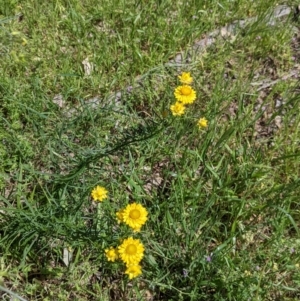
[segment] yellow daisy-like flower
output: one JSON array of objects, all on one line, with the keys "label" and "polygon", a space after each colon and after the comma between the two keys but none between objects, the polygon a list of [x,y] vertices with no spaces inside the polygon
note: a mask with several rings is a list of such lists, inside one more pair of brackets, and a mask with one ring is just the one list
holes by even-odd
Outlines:
[{"label": "yellow daisy-like flower", "polygon": [[181,85],[183,86],[178,86],[175,90],[174,94],[176,99],[184,104],[190,104],[194,102],[196,98],[196,91],[191,88],[190,86],[186,85]]},{"label": "yellow daisy-like flower", "polygon": [[200,118],[198,122],[199,129],[200,128],[207,128],[208,126],[208,120],[204,117],[205,118]]},{"label": "yellow daisy-like flower", "polygon": [[123,212],[123,221],[134,230],[134,231],[139,232],[141,228],[145,223],[147,220],[148,211],[140,204],[134,203],[131,204],[127,205]]},{"label": "yellow daisy-like flower", "polygon": [[193,79],[190,74],[190,72],[182,72],[182,74],[178,76],[179,79],[182,84],[188,85],[192,84],[193,80]]},{"label": "yellow daisy-like flower", "polygon": [[144,255],[144,247],[142,243],[141,243],[139,239],[135,239],[131,237],[128,238],[123,240],[122,244],[118,247],[118,250],[119,256],[124,263],[128,266],[133,265],[137,265],[142,259]]},{"label": "yellow daisy-like flower", "polygon": [[132,279],[140,275],[141,273],[142,275],[142,270],[140,265],[131,265],[129,266],[128,266],[125,272],[125,274],[128,274],[130,280],[131,279]]},{"label": "yellow daisy-like flower", "polygon": [[97,186],[92,190],[91,195],[94,201],[102,201],[107,198],[108,191],[103,187],[99,186]]},{"label": "yellow daisy-like flower", "polygon": [[174,117],[175,116],[180,116],[184,114],[185,112],[185,106],[180,102],[176,102],[175,104],[170,106],[170,109]]},{"label": "yellow daisy-like flower", "polygon": [[118,223],[120,223],[124,221],[123,218],[124,209],[121,210],[116,213],[116,215]]},{"label": "yellow daisy-like flower", "polygon": [[116,249],[112,247],[108,248],[110,249],[105,249],[105,254],[107,258],[108,261],[112,261],[113,262],[118,259],[118,253],[117,249]]}]

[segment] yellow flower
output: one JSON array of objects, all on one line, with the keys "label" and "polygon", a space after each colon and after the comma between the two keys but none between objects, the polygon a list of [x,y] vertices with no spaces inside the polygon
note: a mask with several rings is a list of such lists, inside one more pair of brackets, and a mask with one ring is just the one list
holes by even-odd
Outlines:
[{"label": "yellow flower", "polygon": [[174,117],[175,116],[180,116],[184,114],[185,110],[185,106],[180,102],[176,102],[175,104],[170,106],[170,109]]},{"label": "yellow flower", "polygon": [[108,191],[103,187],[99,186],[96,186],[92,191],[92,193],[91,194],[94,201],[102,201],[107,198]]},{"label": "yellow flower", "polygon": [[116,213],[116,218],[117,216],[118,223],[120,223],[124,221],[123,218],[124,209],[122,210],[121,210]]},{"label": "yellow flower", "polygon": [[118,247],[118,250],[119,256],[124,263],[128,266],[133,265],[137,265],[142,259],[144,255],[144,247],[142,243],[141,243],[139,239],[135,239],[131,237],[128,238],[123,240],[122,244]]},{"label": "yellow flower", "polygon": [[131,279],[132,279],[140,275],[141,274],[142,274],[141,266],[139,265],[131,265],[129,266],[128,266],[125,272],[125,274],[128,274],[130,280]]},{"label": "yellow flower", "polygon": [[190,85],[193,81],[193,78],[191,77],[190,72],[182,72],[182,74],[178,76],[179,79],[182,84]]},{"label": "yellow flower", "polygon": [[175,90],[174,94],[176,99],[184,104],[190,104],[194,102],[196,98],[196,91],[191,88],[190,86],[186,85],[181,85],[183,86],[178,86]]},{"label": "yellow flower", "polygon": [[246,270],[244,272],[245,277],[246,276],[251,276],[252,275],[250,271]]},{"label": "yellow flower", "polygon": [[110,249],[105,249],[105,254],[107,258],[108,261],[112,261],[113,263],[117,258],[118,260],[118,254],[117,249],[116,249],[112,247],[108,248]]},{"label": "yellow flower", "polygon": [[205,118],[201,118],[198,120],[198,124],[199,128],[206,128],[208,125],[208,120],[204,117]]},{"label": "yellow flower", "polygon": [[130,226],[134,231],[139,232],[141,228],[145,223],[147,219],[148,212],[141,204],[133,203],[128,205],[127,206],[123,211],[123,222]]}]

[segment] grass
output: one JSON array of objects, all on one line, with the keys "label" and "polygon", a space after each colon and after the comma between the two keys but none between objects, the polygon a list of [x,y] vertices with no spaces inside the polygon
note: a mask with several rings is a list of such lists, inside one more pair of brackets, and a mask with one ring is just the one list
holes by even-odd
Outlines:
[{"label": "grass", "polygon": [[[171,1],[49,1],[42,4],[36,0],[17,1],[5,0],[0,5],[0,114],[1,118],[0,175],[1,201],[0,264],[0,284],[7,289],[2,294],[2,300],[11,300],[9,290],[28,300],[257,300],[298,300],[300,295],[299,248],[299,187],[300,182],[299,145],[299,102],[297,77],[288,75],[299,65],[299,22],[290,16],[271,26],[267,22],[268,13],[281,3],[277,1]],[[142,261],[143,275],[130,281],[124,273],[124,264],[108,262],[103,251],[110,246],[118,246],[123,239],[133,235],[145,245],[145,255]],[[166,63],[180,51],[187,52],[190,45],[208,32],[237,20],[258,17],[228,37],[220,37],[202,53],[195,54],[190,62],[179,66]],[[180,84],[176,75],[188,70],[193,76],[197,99],[183,117],[173,117],[169,109],[175,101],[173,91]],[[125,225],[116,223],[115,212],[134,201],[143,204],[149,212],[148,220],[140,233],[134,234]],[[109,192],[108,199],[99,204],[91,200],[91,191],[97,185],[104,186]],[[210,121],[207,129],[199,129],[196,122],[202,116]],[[121,98],[115,99],[110,96],[122,90]],[[287,1],[291,8],[297,2]]]}]

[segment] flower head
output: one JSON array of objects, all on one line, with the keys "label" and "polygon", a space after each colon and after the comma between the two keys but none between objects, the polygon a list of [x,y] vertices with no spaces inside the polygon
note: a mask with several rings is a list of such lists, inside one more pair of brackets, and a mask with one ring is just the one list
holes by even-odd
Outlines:
[{"label": "flower head", "polygon": [[196,91],[192,89],[189,85],[181,85],[183,86],[178,86],[175,90],[174,94],[176,99],[184,104],[190,104],[194,102],[196,98]]},{"label": "flower head", "polygon": [[170,109],[174,117],[175,116],[180,116],[184,114],[185,110],[185,106],[180,102],[176,102],[175,104],[170,106]]},{"label": "flower head", "polygon": [[187,269],[183,269],[183,275],[185,278],[188,277],[188,270]]},{"label": "flower head", "polygon": [[110,249],[105,249],[105,254],[107,258],[108,261],[112,261],[113,263],[117,258],[118,260],[118,253],[117,249],[116,249],[112,247],[108,248]]},{"label": "flower head", "polygon": [[127,206],[123,211],[123,222],[127,224],[129,226],[135,231],[139,232],[141,228],[145,223],[147,220],[148,211],[140,204],[134,203],[131,204],[127,205]]},{"label": "flower head", "polygon": [[91,195],[94,201],[102,201],[107,198],[108,191],[103,187],[100,186],[96,186],[92,191]]},{"label": "flower head", "polygon": [[211,256],[205,256],[205,258],[207,262],[211,262],[212,260]]},{"label": "flower head", "polygon": [[208,120],[204,117],[205,118],[201,118],[198,120],[198,124],[199,128],[206,128],[208,125]]},{"label": "flower head", "polygon": [[245,277],[246,276],[251,276],[252,275],[250,271],[246,270],[244,272]]},{"label": "flower head", "polygon": [[193,78],[191,77],[190,72],[182,72],[182,74],[178,76],[179,79],[182,84],[190,85],[193,81]]},{"label": "flower head", "polygon": [[120,223],[124,221],[123,218],[124,209],[121,210],[116,213],[116,215],[118,223]]},{"label": "flower head", "polygon": [[128,266],[133,265],[137,265],[142,259],[144,255],[144,247],[142,243],[141,243],[139,239],[135,239],[131,237],[128,238],[123,240],[122,244],[118,247],[118,250],[119,256],[124,263]]},{"label": "flower head", "polygon": [[130,280],[131,279],[132,279],[140,275],[141,274],[142,274],[141,266],[137,264],[135,265],[131,265],[127,266],[127,268],[125,272],[125,274],[128,274]]}]

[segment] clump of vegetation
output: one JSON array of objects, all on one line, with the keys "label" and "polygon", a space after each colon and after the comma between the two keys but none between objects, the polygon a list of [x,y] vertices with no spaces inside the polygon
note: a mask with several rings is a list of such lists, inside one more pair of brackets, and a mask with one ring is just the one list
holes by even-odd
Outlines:
[{"label": "clump of vegetation", "polygon": [[[299,25],[296,18],[286,17],[275,23],[270,13],[281,4],[274,1],[239,1],[238,5],[232,2],[181,1],[69,1],[59,0],[52,2],[4,0],[0,5],[0,115],[1,119],[0,140],[1,235],[0,240],[1,269],[0,288],[3,300],[102,300],[294,300],[299,298],[299,170],[299,98],[297,89],[299,70]],[[207,41],[213,37],[213,43],[199,51],[193,47],[195,40]],[[235,28],[225,27],[215,36],[208,33],[233,22]],[[183,53],[180,62],[176,59],[181,48]],[[238,26],[236,20],[246,21]]]}]

